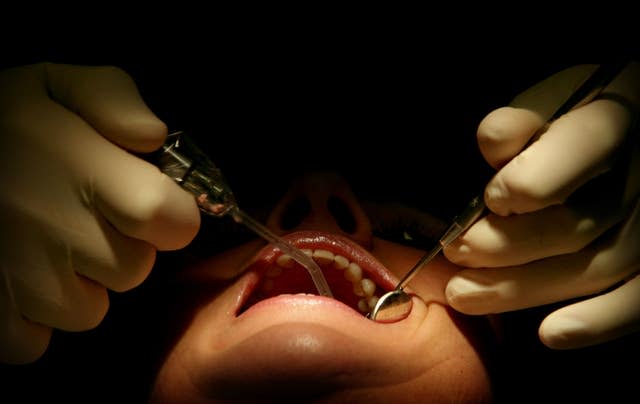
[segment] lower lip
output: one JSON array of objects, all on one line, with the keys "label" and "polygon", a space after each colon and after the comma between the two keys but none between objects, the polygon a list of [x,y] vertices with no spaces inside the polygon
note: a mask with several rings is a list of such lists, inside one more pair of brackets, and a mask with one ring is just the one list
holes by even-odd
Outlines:
[{"label": "lower lip", "polygon": [[350,321],[359,320],[364,320],[369,323],[372,322],[350,307],[335,299],[318,295],[304,294],[283,294],[263,300],[250,307],[243,313],[239,317],[258,315],[261,313],[277,317],[281,314],[285,314],[290,319],[292,315],[298,317],[298,313],[304,313],[306,320],[311,320],[315,316],[323,317],[330,313],[346,316]]}]

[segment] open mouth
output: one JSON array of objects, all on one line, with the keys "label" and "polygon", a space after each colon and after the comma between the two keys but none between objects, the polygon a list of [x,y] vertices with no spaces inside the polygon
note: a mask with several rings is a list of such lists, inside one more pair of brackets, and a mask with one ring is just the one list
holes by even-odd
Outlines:
[{"label": "open mouth", "polygon": [[[226,402],[236,399],[275,402],[284,398],[307,402],[346,394],[346,401],[367,401],[353,398],[352,392],[361,392],[369,400],[388,387],[393,395],[404,389],[408,380],[422,388],[435,380],[445,379],[439,373],[433,374],[431,369],[446,369],[450,360],[465,361],[468,357],[446,347],[458,345],[449,330],[449,312],[432,298],[428,289],[416,289],[428,300],[412,295],[412,308],[407,317],[392,323],[380,323],[366,319],[363,305],[376,297],[394,288],[397,278],[370,253],[352,240],[332,234],[316,232],[296,232],[283,237],[298,248],[310,250],[327,278],[335,299],[318,295],[307,271],[286,257],[272,244],[256,252],[262,242],[258,239],[196,266],[188,275],[185,292],[197,302],[196,311],[187,317],[188,325],[168,357],[160,382],[184,373],[184,389],[195,389],[196,393]],[[373,239],[372,252],[393,269],[409,267],[420,255],[420,251],[394,245],[384,240]],[[399,372],[392,372],[389,363],[403,363]],[[192,282],[205,288],[201,293],[193,294]],[[176,389],[177,395],[184,401],[183,390]],[[376,288],[370,288],[366,279],[372,281]],[[434,274],[434,283],[440,279]]]},{"label": "open mouth", "polygon": [[[364,316],[371,311],[380,297],[394,287],[396,280],[389,270],[358,245],[347,238],[331,234],[305,231],[293,233],[283,237],[289,242],[313,258],[323,272],[335,299]],[[257,274],[257,281],[250,287],[238,312],[239,316],[260,302],[282,295],[302,295],[319,294],[308,272],[290,257],[273,246],[266,246],[247,269]]]}]

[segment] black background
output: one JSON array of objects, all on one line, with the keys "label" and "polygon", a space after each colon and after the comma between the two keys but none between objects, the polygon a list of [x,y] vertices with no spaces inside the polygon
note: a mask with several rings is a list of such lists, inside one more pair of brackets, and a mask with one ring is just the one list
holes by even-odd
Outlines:
[{"label": "black background", "polygon": [[[6,41],[2,68],[47,60],[63,63],[119,66],[131,74],[151,109],[173,129],[189,130],[224,172],[241,205],[268,204],[280,195],[292,174],[304,169],[337,169],[350,179],[357,193],[367,198],[403,201],[449,219],[492,175],[476,149],[475,130],[481,118],[494,108],[507,104],[514,95],[554,72],[577,63],[598,63],[625,55],[637,56],[636,47],[614,48],[611,43],[573,37],[551,43],[544,38],[527,44],[509,33],[481,36],[469,31],[458,40],[447,29],[424,32],[418,24],[398,28],[379,23],[365,29],[344,29],[328,23],[307,27],[304,20],[293,26],[264,24],[252,29],[245,25],[201,31],[184,36],[168,25],[130,38],[114,29],[96,38],[84,35],[85,27],[55,35],[45,35],[34,41]],[[164,279],[155,270],[148,282],[131,292],[111,295],[111,310],[99,328],[83,333],[55,332],[48,353],[33,366],[2,366],[1,388],[29,398],[53,398],[81,402],[110,401],[143,402],[155,353],[163,338],[157,324],[169,307],[156,296]],[[597,347],[577,351],[553,352],[537,343],[537,324],[551,308],[547,307],[506,316],[506,333],[515,340],[506,344],[500,354],[502,366],[498,396],[505,402],[553,398],[581,399],[602,396],[620,397],[635,390],[633,367],[640,358],[637,337],[631,337]]]}]

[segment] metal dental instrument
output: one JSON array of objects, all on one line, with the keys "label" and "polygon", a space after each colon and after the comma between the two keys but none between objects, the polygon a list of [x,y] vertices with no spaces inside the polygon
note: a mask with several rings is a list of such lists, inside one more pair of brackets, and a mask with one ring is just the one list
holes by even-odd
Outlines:
[{"label": "metal dental instrument", "polygon": [[453,222],[439,239],[435,247],[429,250],[399,282],[395,289],[383,295],[378,301],[371,312],[368,316],[371,319],[380,322],[389,322],[403,318],[411,311],[412,305],[411,296],[404,292],[404,288],[409,281],[414,277],[423,266],[434,258],[441,250],[452,242],[463,232],[475,222],[484,211],[485,205],[482,196],[476,196],[472,200],[461,214],[455,217]]},{"label": "metal dental instrument", "polygon": [[[432,249],[428,251],[400,281],[394,290],[388,292],[381,297],[368,315],[370,319],[380,322],[392,322],[406,317],[412,308],[412,299],[403,289],[417,272],[429,262],[444,248],[452,242],[478,219],[485,210],[484,197],[480,195],[473,198],[462,213],[456,217]],[[546,122],[550,123],[574,108],[588,103],[600,93],[620,72],[628,63],[617,63],[603,64],[597,69],[591,75],[555,112]]]},{"label": "metal dental instrument", "polygon": [[176,132],[169,135],[159,154],[155,163],[162,171],[189,192],[195,196],[197,204],[202,212],[217,217],[229,215],[238,223],[242,224],[290,256],[308,271],[319,293],[324,296],[332,297],[331,291],[321,270],[312,258],[272,232],[266,227],[239,209],[232,192],[221,172],[205,154],[182,132]]}]

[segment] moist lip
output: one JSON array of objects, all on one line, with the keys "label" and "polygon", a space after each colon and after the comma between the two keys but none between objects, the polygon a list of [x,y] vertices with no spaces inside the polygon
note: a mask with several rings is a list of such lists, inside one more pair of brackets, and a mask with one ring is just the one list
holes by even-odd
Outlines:
[{"label": "moist lip", "polygon": [[[375,304],[375,300],[394,287],[396,279],[382,264],[361,247],[345,237],[325,233],[304,231],[293,233],[283,237],[292,244],[312,256],[321,268],[334,295],[334,298],[364,317]],[[307,271],[278,250],[275,246],[270,245],[260,251],[248,268],[248,272],[253,274],[236,313],[237,317],[258,303],[285,295],[304,295],[305,298],[328,299],[320,296],[309,296],[310,294],[317,295],[317,291]]]}]

